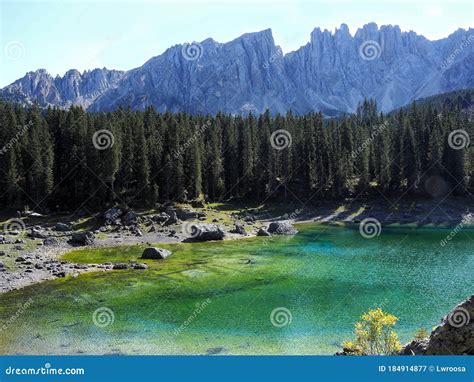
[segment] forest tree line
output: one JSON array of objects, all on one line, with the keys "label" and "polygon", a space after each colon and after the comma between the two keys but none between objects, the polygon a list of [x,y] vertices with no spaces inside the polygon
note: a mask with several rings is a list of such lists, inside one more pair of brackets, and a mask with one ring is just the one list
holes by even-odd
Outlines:
[{"label": "forest tree line", "polygon": [[[53,109],[42,110],[34,106],[27,108],[0,102],[0,208],[23,208],[27,206],[36,210],[74,210],[81,207],[97,209],[116,203],[146,207],[159,202],[204,199],[210,201],[243,200],[301,200],[306,202],[363,195],[368,197],[384,195],[424,195],[430,197],[453,191],[456,195],[471,194],[474,189],[474,155],[472,146],[466,146],[474,127],[471,118],[456,105],[438,109],[431,104],[413,105],[389,115],[378,113],[376,102],[368,100],[361,104],[353,115],[328,120],[318,113],[298,116],[291,114],[271,116],[269,111],[260,115],[236,116],[221,114],[214,116],[196,116],[183,113],[157,113],[152,107],[140,112],[122,108],[110,113],[89,113],[78,107],[67,110]],[[440,184],[446,189],[439,192]]]}]

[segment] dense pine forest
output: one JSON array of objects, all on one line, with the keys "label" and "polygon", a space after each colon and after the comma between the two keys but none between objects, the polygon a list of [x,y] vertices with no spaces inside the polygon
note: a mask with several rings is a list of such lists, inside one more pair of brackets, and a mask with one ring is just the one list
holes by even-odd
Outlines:
[{"label": "dense pine forest", "polygon": [[416,104],[388,115],[378,113],[376,103],[369,100],[361,104],[354,115],[327,120],[320,114],[272,116],[267,112],[259,116],[235,116],[219,114],[211,117],[169,113],[161,114],[150,108],[143,111],[120,109],[110,113],[90,113],[74,106],[70,110],[27,108],[0,102],[0,208],[22,208],[26,206],[39,211],[65,211],[83,207],[99,209],[114,203],[125,203],[131,206],[151,206],[158,202],[204,199],[210,201],[241,200],[297,200],[310,203],[325,199],[344,198],[359,195],[370,198],[385,195],[406,195],[436,197],[448,194],[469,195],[474,191],[474,151],[468,142],[473,130],[472,116],[456,104],[440,106],[430,103]]}]

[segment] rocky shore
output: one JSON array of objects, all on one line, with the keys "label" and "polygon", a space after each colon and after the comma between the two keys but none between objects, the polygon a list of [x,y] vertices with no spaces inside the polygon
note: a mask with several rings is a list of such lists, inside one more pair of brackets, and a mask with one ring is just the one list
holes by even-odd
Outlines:
[{"label": "rocky shore", "polygon": [[473,224],[467,219],[474,211],[473,201],[466,199],[451,199],[441,202],[436,200],[400,203],[394,207],[383,201],[369,203],[324,203],[319,206],[303,207],[296,205],[257,207],[253,208],[221,206],[207,206],[201,203],[189,205],[170,205],[158,206],[154,212],[137,212],[121,207],[113,207],[104,212],[91,215],[80,212],[73,215],[55,215],[45,216],[35,212],[18,213],[16,217],[4,221],[4,234],[0,236],[0,292],[7,292],[44,280],[69,276],[75,277],[83,272],[104,272],[127,268],[142,269],[146,267],[133,264],[75,264],[60,260],[61,255],[75,248],[85,247],[92,248],[139,244],[148,246],[185,241],[229,240],[255,236],[268,236],[278,234],[292,235],[297,232],[292,223],[317,222],[324,224],[356,224],[367,218],[375,219],[383,225],[445,226],[450,227]]},{"label": "rocky shore", "polygon": [[446,316],[441,321],[439,325],[435,327],[428,338],[414,340],[404,346],[400,353],[402,355],[474,355],[474,294],[458,305]]}]

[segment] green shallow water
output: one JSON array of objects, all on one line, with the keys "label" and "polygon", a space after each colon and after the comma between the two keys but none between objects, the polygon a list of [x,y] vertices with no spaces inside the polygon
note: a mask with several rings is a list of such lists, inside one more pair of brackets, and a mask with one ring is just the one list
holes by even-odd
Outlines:
[{"label": "green shallow water", "polygon": [[[45,282],[0,296],[0,353],[53,354],[202,354],[211,353],[234,354],[332,354],[340,349],[341,342],[352,337],[353,324],[366,309],[379,306],[400,318],[397,329],[402,342],[410,340],[415,330],[422,326],[430,329],[454,306],[474,292],[474,231],[463,230],[443,248],[439,243],[451,230],[384,228],[380,237],[364,240],[357,229],[306,224],[298,226],[300,233],[293,237],[258,238],[211,243],[164,245],[174,252],[166,261],[147,261],[151,268],[145,271],[133,270],[93,273]],[[67,260],[86,263],[137,259],[144,247],[132,246],[102,250],[79,250],[66,255]],[[93,314],[99,308],[108,308],[113,312],[114,322],[104,327],[94,325]],[[282,327],[273,326],[270,313],[277,308],[284,308],[291,313],[291,323]],[[26,309],[18,309],[27,302]]]}]

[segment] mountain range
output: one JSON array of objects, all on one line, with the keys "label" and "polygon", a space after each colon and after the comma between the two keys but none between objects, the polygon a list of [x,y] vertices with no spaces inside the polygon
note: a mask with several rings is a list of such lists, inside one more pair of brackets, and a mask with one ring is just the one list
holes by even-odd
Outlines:
[{"label": "mountain range", "polygon": [[312,31],[309,43],[285,55],[275,43],[270,29],[243,35],[227,43],[219,43],[210,38],[203,41],[173,46],[160,55],[152,58],[140,67],[126,71],[98,69],[81,73],[73,69],[60,76],[52,77],[44,68],[30,73],[0,90],[1,98],[25,104],[36,102],[42,107],[55,106],[63,108],[78,105],[90,111],[110,111],[122,106],[140,109],[152,106],[161,111],[213,114],[220,112],[239,114],[251,112],[258,113],[268,108],[273,113],[284,113],[290,110],[298,114],[321,110],[327,116],[353,111],[364,98],[376,99],[382,111],[389,111],[407,104],[416,99],[461,89],[474,88],[474,29],[459,29],[444,39],[432,41],[412,31],[403,33],[398,26],[387,25],[379,27],[373,22],[360,27],[353,37],[344,23],[333,32],[317,28]]}]

